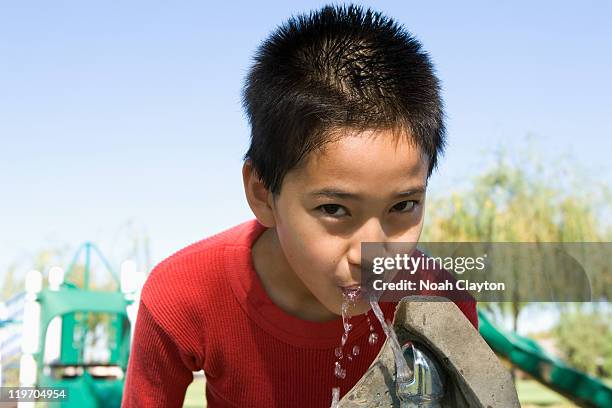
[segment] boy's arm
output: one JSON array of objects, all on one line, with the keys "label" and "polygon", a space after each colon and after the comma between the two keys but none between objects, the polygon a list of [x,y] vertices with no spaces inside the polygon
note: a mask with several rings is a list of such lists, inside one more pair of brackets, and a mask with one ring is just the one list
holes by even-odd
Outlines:
[{"label": "boy's arm", "polygon": [[170,335],[159,326],[143,302],[141,301],[139,307],[130,354],[122,400],[122,408],[159,407],[182,407],[187,387],[193,380],[193,369],[197,371],[197,367],[190,367],[190,357],[181,351]]}]

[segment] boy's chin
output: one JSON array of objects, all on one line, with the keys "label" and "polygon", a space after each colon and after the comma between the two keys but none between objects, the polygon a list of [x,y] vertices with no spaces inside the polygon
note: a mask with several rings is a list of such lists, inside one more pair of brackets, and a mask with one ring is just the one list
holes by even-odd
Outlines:
[{"label": "boy's chin", "polygon": [[[348,303],[346,311],[348,316],[355,316],[365,314],[371,309],[369,302],[365,299],[359,299],[349,304]],[[339,308],[333,312],[338,315],[342,317],[342,304],[340,304]]]}]

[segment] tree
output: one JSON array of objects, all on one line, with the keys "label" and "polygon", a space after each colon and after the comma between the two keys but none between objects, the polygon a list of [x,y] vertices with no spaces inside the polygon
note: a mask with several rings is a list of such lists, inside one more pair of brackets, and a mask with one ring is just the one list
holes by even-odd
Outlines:
[{"label": "tree", "polygon": [[[597,216],[601,210],[599,203],[588,188],[583,178],[581,184],[571,185],[568,178],[546,173],[540,164],[532,159],[522,160],[512,163],[507,154],[498,153],[496,165],[474,180],[471,187],[463,192],[455,192],[451,196],[434,198],[428,201],[426,224],[421,241],[429,242],[519,242],[528,243],[573,242],[598,242],[610,240],[610,227],[601,224]],[[507,301],[500,307],[512,316],[513,330],[517,330],[517,322],[521,310],[525,305],[532,287],[528,283],[522,284],[518,278]],[[595,292],[610,296],[609,274],[602,274],[594,278]],[[552,180],[560,180],[556,185]],[[516,155],[522,158],[529,155]],[[609,204],[602,200],[604,206]]]},{"label": "tree", "polygon": [[5,274],[2,289],[2,300],[8,299],[15,294],[20,292],[24,290],[24,279],[17,279],[15,275],[16,268],[16,264],[10,264]]},{"label": "tree", "polygon": [[562,314],[554,333],[557,339],[557,345],[563,356],[571,365],[577,369],[593,375],[603,377],[612,375],[612,327],[610,323],[611,314],[592,311],[586,311],[578,308],[572,312]]},{"label": "tree", "polygon": [[[482,175],[476,178],[467,190],[444,196],[428,199],[426,223],[421,240],[425,242],[528,242],[535,243],[600,242],[611,241],[611,227],[602,222],[610,212],[610,191],[608,185],[598,186],[583,175],[576,177],[560,167],[550,166],[546,168],[529,154],[518,154],[514,163],[505,153],[498,153],[496,164]],[[519,270],[525,266],[514,260],[516,273],[513,286],[504,302],[484,304],[484,307],[496,310],[497,315],[510,315],[513,328],[516,332],[519,316],[533,287],[519,277]],[[590,277],[593,292],[601,299],[609,299],[612,289],[608,252],[603,256],[599,253],[599,265],[595,268],[597,275]]]}]

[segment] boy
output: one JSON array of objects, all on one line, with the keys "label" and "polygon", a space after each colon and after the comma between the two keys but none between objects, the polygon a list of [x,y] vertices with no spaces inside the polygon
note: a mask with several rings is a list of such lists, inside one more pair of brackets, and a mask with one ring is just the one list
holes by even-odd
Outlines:
[{"label": "boy", "polygon": [[[366,299],[358,298],[350,309],[352,329],[343,348],[342,373],[334,370],[344,329],[341,313],[343,296],[360,284],[361,242],[416,242],[421,234],[426,183],[444,146],[443,114],[438,82],[429,59],[417,41],[391,20],[378,13],[352,6],[327,7],[313,13],[292,18],[278,29],[260,46],[244,87],[244,104],[251,126],[251,142],[242,171],[247,202],[257,218],[181,250],[155,267],[143,288],[123,398],[123,407],[180,407],[194,371],[204,370],[207,379],[206,392],[208,407],[329,407],[332,387],[339,387],[342,397],[368,369],[385,339]],[[474,302],[457,303],[475,327],[477,322]],[[381,304],[385,318],[392,321],[395,303]]]}]

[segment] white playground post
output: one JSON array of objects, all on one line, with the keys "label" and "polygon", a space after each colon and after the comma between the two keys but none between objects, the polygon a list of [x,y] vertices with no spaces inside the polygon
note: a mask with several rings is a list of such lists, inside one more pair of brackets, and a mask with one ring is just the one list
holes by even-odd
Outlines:
[{"label": "white playground post", "polygon": [[[60,358],[61,350],[61,344],[62,326],[63,320],[62,316],[55,316],[48,324],[45,344],[41,345],[43,356],[43,362],[46,364]],[[59,291],[61,286],[64,282],[64,278],[65,274],[63,269],[57,265],[49,269],[48,276],[49,290],[54,291]]]},{"label": "white playground post", "polygon": [[[20,362],[20,370],[19,377],[20,387],[32,387],[36,385],[37,373],[37,365],[33,355],[38,351],[39,345],[40,317],[40,305],[37,301],[37,295],[42,289],[42,274],[36,270],[31,270],[26,276],[25,284],[26,290],[23,318],[22,354]],[[34,402],[20,402],[18,404],[18,408],[34,408]]]},{"label": "white playground post", "polygon": [[120,279],[121,285],[121,290],[127,300],[131,300],[133,302],[127,306],[126,311],[130,322],[130,326],[132,329],[130,333],[130,345],[132,341],[140,298],[141,289],[146,279],[146,276],[144,272],[138,270],[137,264],[131,260],[126,260],[121,265]]}]

